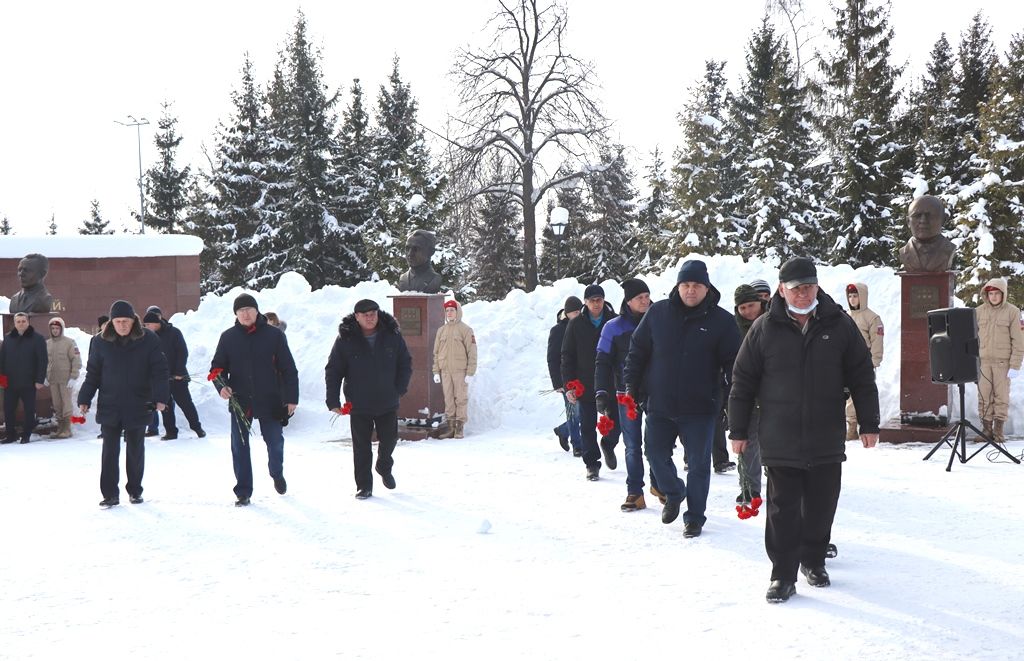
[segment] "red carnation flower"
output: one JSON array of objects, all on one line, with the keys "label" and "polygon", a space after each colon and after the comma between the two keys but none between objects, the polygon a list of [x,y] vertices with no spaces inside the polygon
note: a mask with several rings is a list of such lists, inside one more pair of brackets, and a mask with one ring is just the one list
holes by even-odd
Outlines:
[{"label": "red carnation flower", "polygon": [[617,400],[619,404],[626,407],[626,415],[629,420],[637,420],[637,405],[632,396],[627,393],[617,394]]},{"label": "red carnation flower", "polygon": [[758,510],[763,503],[762,498],[756,497],[751,500],[751,508],[754,510]]},{"label": "red carnation flower", "polygon": [[575,379],[566,383],[565,387],[567,391],[572,391],[577,399],[584,394],[585,389],[583,385],[580,380]]},{"label": "red carnation flower", "polygon": [[606,436],[613,431],[615,424],[608,416],[602,415],[599,419],[597,425],[597,429],[602,436]]},{"label": "red carnation flower", "polygon": [[207,377],[207,381],[213,381],[219,378],[224,369],[219,367],[212,369]]},{"label": "red carnation flower", "polygon": [[8,377],[5,375],[0,375],[0,388],[7,388],[8,386]]},{"label": "red carnation flower", "polygon": [[342,415],[349,415],[352,409],[352,405],[351,402],[346,401],[343,405],[340,410]]},{"label": "red carnation flower", "polygon": [[72,423],[77,424],[83,424],[87,421],[86,420],[85,416],[71,416],[70,419]]}]

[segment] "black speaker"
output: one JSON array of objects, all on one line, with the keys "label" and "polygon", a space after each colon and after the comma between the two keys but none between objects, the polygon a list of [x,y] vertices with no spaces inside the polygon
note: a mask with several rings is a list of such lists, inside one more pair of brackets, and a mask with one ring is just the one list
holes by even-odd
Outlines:
[{"label": "black speaker", "polygon": [[931,380],[936,383],[959,384],[977,382],[980,372],[977,322],[974,308],[962,307],[927,311],[929,338],[929,352]]}]

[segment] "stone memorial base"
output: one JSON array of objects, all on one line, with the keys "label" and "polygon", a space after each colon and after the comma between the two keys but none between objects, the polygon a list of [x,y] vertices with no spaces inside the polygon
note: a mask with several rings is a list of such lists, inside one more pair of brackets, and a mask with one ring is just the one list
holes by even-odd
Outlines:
[{"label": "stone memorial base", "polygon": [[398,412],[399,424],[399,438],[403,440],[421,440],[428,437],[436,438],[447,429],[447,423],[442,421],[445,406],[442,385],[433,383],[432,360],[434,341],[438,330],[444,323],[444,294],[410,294],[393,295],[393,313],[412,357],[412,376],[408,391],[401,399]]},{"label": "stone memorial base", "polygon": [[912,442],[938,442],[949,428],[949,385],[931,382],[927,311],[951,307],[953,301],[954,273],[950,271],[917,273],[900,272],[901,284],[901,322],[900,416],[881,425],[880,441],[893,443]]}]

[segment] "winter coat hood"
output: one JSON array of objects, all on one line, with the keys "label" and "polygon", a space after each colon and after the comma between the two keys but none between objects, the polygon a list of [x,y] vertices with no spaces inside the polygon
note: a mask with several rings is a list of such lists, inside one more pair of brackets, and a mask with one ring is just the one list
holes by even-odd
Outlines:
[{"label": "winter coat hood", "polygon": [[64,320],[60,317],[53,317],[48,321],[48,326],[54,324],[59,324],[62,330],[62,336],[66,331],[66,324]]},{"label": "winter coat hood", "polygon": [[[32,325],[29,325],[26,330],[23,336],[27,338],[31,338],[34,335],[38,334]],[[12,327],[10,331],[7,334],[8,337],[14,338],[20,336],[16,328]]]},{"label": "winter coat hood", "polygon": [[[847,290],[851,286],[856,288],[859,299],[858,310],[865,310],[869,308],[868,295],[868,287],[865,283],[861,283],[851,283],[847,286]],[[847,307],[849,307],[848,298],[847,300]],[[844,292],[844,297],[847,295]]]},{"label": "winter coat hood", "polygon": [[457,323],[462,321],[463,315],[463,308],[458,302],[453,300],[449,303],[455,303],[456,316],[454,320],[450,322],[447,319],[447,309],[451,306],[446,304],[445,311],[445,323]]},{"label": "winter coat hood", "polygon": [[[353,312],[343,318],[338,328],[338,336],[346,340],[358,337],[362,337],[362,332]],[[378,332],[392,333],[400,335],[398,324],[396,319],[392,315],[382,310],[378,310]]]},{"label": "winter coat hood", "polygon": [[997,308],[1008,303],[1008,298],[1007,294],[1008,290],[1008,284],[1005,278],[994,278],[986,282],[982,289],[982,299],[985,303],[989,303],[985,295],[985,291],[990,288],[995,288],[1002,292],[1003,296],[1003,299],[999,306],[991,306]]}]

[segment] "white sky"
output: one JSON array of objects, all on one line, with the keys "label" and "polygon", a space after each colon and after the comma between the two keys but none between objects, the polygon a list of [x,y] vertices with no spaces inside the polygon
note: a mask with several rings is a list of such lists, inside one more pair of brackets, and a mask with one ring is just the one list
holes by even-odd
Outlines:
[{"label": "white sky", "polygon": [[[113,0],[104,3],[50,2],[0,3],[0,88],[5,92],[0,114],[0,217],[7,215],[19,235],[43,233],[53,213],[61,233],[73,233],[88,214],[90,199],[99,199],[103,216],[119,227],[138,206],[136,130],[115,124],[130,114],[153,122],[142,130],[143,169],[154,161],[152,139],[162,100],[173,100],[183,141],[178,162],[200,164],[202,143],[211,145],[215,126],[230,113],[229,93],[237,83],[244,52],[251,53],[258,82],[266,82],[301,3],[313,41],[322,47],[326,83],[347,90],[352,78],[360,77],[371,105],[396,53],[401,59],[401,72],[420,102],[420,120],[441,131],[446,114],[455,111],[449,70],[458,46],[485,43],[484,26],[498,4],[489,0],[440,0],[428,3],[410,0],[358,4],[321,0],[262,3],[184,0],[171,5]],[[685,101],[685,91],[702,73],[705,58],[727,59],[730,78],[741,70],[744,44],[763,13],[763,0],[732,0],[728,3],[667,3],[662,0],[568,0],[570,49],[575,55],[593,61],[602,86],[602,102],[623,143],[636,148],[632,159],[637,170],[657,143],[669,154],[677,142],[676,115]],[[918,77],[934,42],[944,30],[954,44],[979,7],[991,21],[997,46],[1004,48],[1013,32],[1024,30],[1024,5],[1012,2],[937,0],[930,2],[897,0],[892,9],[896,61],[910,60],[910,71]],[[819,16],[829,15],[824,0],[807,2]]]}]

